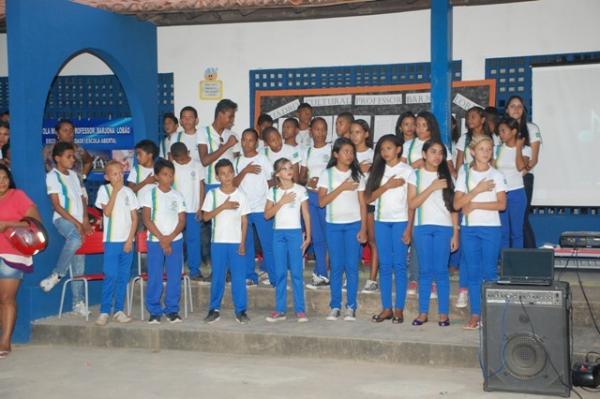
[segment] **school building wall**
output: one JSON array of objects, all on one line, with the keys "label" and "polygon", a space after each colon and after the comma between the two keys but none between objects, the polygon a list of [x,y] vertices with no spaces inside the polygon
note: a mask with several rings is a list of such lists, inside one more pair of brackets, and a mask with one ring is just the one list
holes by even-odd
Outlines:
[{"label": "school building wall", "polygon": [[[382,15],[313,20],[192,26],[166,27],[158,28],[158,72],[174,72],[175,111],[186,105],[194,105],[199,111],[201,124],[211,122],[216,101],[200,101],[198,86],[207,67],[218,67],[218,78],[224,82],[224,96],[235,100],[239,105],[235,130],[241,130],[250,124],[249,69],[426,62],[430,59],[430,45],[429,10]],[[596,0],[540,0],[530,2],[454,8],[453,34],[453,52],[455,60],[462,60],[462,80],[484,79],[485,58],[593,51],[600,50],[600,24],[596,24],[600,11],[600,2]],[[110,68],[91,55],[81,55],[65,66],[61,75],[86,75],[111,74]],[[7,76],[6,35],[0,35],[0,76]]]}]

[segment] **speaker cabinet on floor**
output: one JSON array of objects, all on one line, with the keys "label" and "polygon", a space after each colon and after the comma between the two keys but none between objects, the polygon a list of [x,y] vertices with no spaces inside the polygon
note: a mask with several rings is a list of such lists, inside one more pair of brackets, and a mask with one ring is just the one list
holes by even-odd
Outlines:
[{"label": "speaker cabinet on floor", "polygon": [[569,327],[570,293],[568,282],[556,282],[550,286],[499,285],[495,283],[486,283],[482,289],[482,322],[484,390],[542,394],[569,397],[572,385],[570,371],[570,331]]}]

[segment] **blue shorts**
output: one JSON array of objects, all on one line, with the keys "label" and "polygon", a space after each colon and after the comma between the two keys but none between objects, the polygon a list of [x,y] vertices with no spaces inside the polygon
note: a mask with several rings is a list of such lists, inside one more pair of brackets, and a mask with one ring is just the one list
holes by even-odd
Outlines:
[{"label": "blue shorts", "polygon": [[0,279],[14,279],[21,280],[23,277],[23,272],[17,269],[11,267],[6,264],[2,258],[0,258]]}]

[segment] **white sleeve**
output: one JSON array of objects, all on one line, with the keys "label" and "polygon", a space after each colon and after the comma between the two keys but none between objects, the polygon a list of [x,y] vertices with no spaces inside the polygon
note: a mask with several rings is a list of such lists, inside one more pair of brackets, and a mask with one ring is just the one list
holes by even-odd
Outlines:
[{"label": "white sleeve", "polygon": [[152,209],[152,189],[149,189],[145,190],[141,190],[143,191],[137,193],[142,194],[140,199],[139,200],[141,207],[146,207]]},{"label": "white sleeve", "polygon": [[318,188],[322,188],[321,187],[329,189],[328,181],[329,180],[328,173],[328,169],[324,169],[321,173],[319,177],[318,184]]},{"label": "white sleeve", "polygon": [[300,193],[300,197],[299,195],[300,201],[301,202],[303,202],[308,200],[308,193],[306,188],[302,186],[299,187]]},{"label": "white sleeve", "polygon": [[47,195],[48,194],[58,194],[62,192],[62,189],[55,174],[55,171],[50,171],[46,176]]},{"label": "white sleeve", "polygon": [[239,199],[240,205],[239,209],[242,216],[245,215],[249,214],[251,211],[248,204],[247,198],[240,192]]},{"label": "white sleeve", "polygon": [[457,180],[455,186],[455,191],[466,193],[467,192],[466,183],[466,173],[464,168],[461,168],[458,173]]},{"label": "white sleeve", "polygon": [[135,166],[133,166],[130,170],[127,180],[127,182],[130,182],[135,184],[137,179],[137,167]]},{"label": "white sleeve", "polygon": [[211,190],[205,197],[201,210],[207,212],[213,211],[214,210],[213,205],[214,200],[215,200],[214,196],[215,196],[214,190]]},{"label": "white sleeve", "polygon": [[358,191],[365,191],[366,183],[366,178],[365,180],[364,176],[361,176],[359,180],[359,184],[357,190]]},{"label": "white sleeve", "polygon": [[408,177],[408,181],[407,179],[408,184],[415,186],[417,185],[416,170],[413,170]]},{"label": "white sleeve", "polygon": [[466,137],[466,133],[465,133],[461,135],[458,141],[455,146],[457,150],[459,150],[463,152],[465,151]]},{"label": "white sleeve", "polygon": [[202,144],[204,145],[208,145],[208,138],[206,132],[206,127],[203,127],[198,130],[197,139],[196,137],[197,143],[198,145]]},{"label": "white sleeve", "polygon": [[528,130],[530,139],[530,143],[540,142],[543,140],[542,139],[539,127],[536,124],[528,122],[527,125]]},{"label": "white sleeve", "polygon": [[95,203],[95,207],[102,209],[103,207],[104,206],[108,204],[109,200],[108,193],[107,195],[106,189],[106,185],[103,185],[99,187]]},{"label": "white sleeve", "polygon": [[503,192],[507,191],[507,187],[506,180],[503,174],[497,170],[495,170],[494,179],[496,192]]}]

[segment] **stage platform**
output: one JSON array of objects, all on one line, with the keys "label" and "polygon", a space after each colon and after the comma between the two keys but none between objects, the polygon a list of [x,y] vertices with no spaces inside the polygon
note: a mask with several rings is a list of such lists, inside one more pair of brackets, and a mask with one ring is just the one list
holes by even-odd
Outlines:
[{"label": "stage platform", "polygon": [[[248,314],[252,321],[246,325],[240,325],[234,320],[229,289],[227,289],[219,322],[209,325],[203,322],[207,309],[209,286],[193,283],[194,312],[182,323],[172,325],[164,320],[160,326],[150,325],[139,319],[139,302],[135,301],[133,309],[134,321],[127,324],[110,323],[103,328],[93,325],[99,311],[96,306],[88,322],[75,315],[65,314],[61,320],[54,316],[33,322],[32,343],[70,346],[143,348],[151,351],[180,350],[219,353],[342,359],[378,362],[427,365],[445,367],[479,367],[479,332],[462,330],[468,314],[465,310],[457,310],[454,306],[456,298],[454,293],[451,300],[452,311],[450,315],[452,326],[443,329],[437,325],[437,300],[431,300],[430,322],[420,327],[411,326],[410,322],[416,315],[416,298],[407,298],[404,324],[396,325],[390,322],[374,323],[370,321],[371,315],[380,311],[379,294],[359,294],[359,311],[355,322],[324,320],[328,310],[329,290],[305,290],[309,323],[297,323],[292,311],[288,313],[288,320],[276,323],[267,323],[264,318],[271,313],[274,302],[274,289],[257,287],[248,289],[249,303]],[[594,328],[579,286],[573,284],[577,277],[571,272],[567,272],[560,278],[572,282],[573,304],[573,332],[575,357],[579,358],[589,351],[600,351],[600,337]],[[600,319],[600,276],[592,272],[581,275],[596,318]],[[453,282],[452,292],[456,293],[456,283]]]}]

